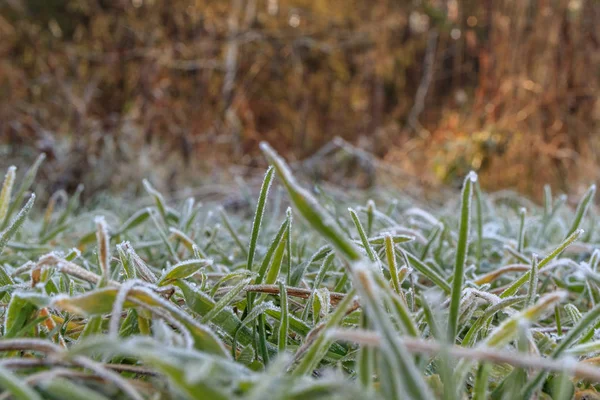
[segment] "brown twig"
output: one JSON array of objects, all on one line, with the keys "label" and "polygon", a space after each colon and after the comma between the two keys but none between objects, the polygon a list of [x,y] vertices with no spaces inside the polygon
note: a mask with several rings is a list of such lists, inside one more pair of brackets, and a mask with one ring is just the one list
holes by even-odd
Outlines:
[{"label": "brown twig", "polygon": [[[582,362],[570,361],[563,359],[552,359],[526,354],[517,354],[501,350],[483,347],[467,348],[454,345],[452,346],[443,345],[437,342],[407,337],[403,337],[402,341],[409,352],[427,354],[432,356],[444,351],[452,357],[461,358],[477,361],[486,361],[496,363],[506,363],[514,366],[559,372],[565,371],[578,378],[596,382],[600,381],[600,368],[590,367]],[[362,330],[334,329],[328,333],[332,338],[373,346],[379,346],[381,341],[380,336],[375,332]]]}]

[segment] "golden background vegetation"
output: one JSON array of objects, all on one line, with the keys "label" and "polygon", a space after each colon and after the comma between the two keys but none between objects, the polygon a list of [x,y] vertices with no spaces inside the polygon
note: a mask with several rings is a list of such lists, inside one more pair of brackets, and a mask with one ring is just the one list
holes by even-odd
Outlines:
[{"label": "golden background vegetation", "polygon": [[291,159],[305,159],[338,136],[368,152],[382,162],[431,185],[456,183],[471,169],[478,170],[485,188],[513,188],[537,197],[546,181],[560,190],[572,192],[598,178],[600,102],[600,3],[595,0],[468,0],[408,1],[384,0],[7,0],[0,5],[0,138],[3,162],[28,162],[41,150],[50,156],[44,172],[54,189],[72,190],[83,180],[89,190],[120,189],[146,175],[170,190],[226,165],[261,166],[257,143],[265,139]]}]

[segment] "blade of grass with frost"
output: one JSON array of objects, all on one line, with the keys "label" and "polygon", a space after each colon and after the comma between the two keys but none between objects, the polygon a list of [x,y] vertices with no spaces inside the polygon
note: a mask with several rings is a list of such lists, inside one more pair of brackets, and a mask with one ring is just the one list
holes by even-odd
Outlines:
[{"label": "blade of grass with frost", "polygon": [[152,271],[135,251],[129,242],[123,242],[121,245],[125,251],[131,263],[135,270],[137,275],[144,280],[151,283],[154,283],[158,280]]},{"label": "blade of grass with frost", "polygon": [[552,192],[551,187],[549,184],[545,184],[544,187],[544,217],[548,217],[550,215],[552,207]]},{"label": "blade of grass with frost", "polygon": [[267,346],[266,331],[265,326],[266,324],[265,315],[261,313],[258,317],[258,347],[263,361],[263,365],[266,366],[269,364],[270,360],[269,354]]},{"label": "blade of grass with frost", "polygon": [[314,281],[312,287],[313,292],[307,301],[301,318],[304,322],[308,319],[309,311],[312,307],[314,297],[314,293],[319,287],[324,279],[325,276],[331,267],[333,263],[335,257],[335,253],[330,253],[325,259],[321,265],[318,272],[317,276]]},{"label": "blade of grass with frost", "polygon": [[[258,305],[251,310],[247,315],[238,325],[232,336],[233,338],[231,349],[231,355],[235,360],[235,355],[238,341],[240,341],[240,337],[247,328],[248,324],[254,324],[258,318],[268,310],[274,307],[273,303],[271,301],[267,302],[264,302]],[[248,338],[248,345],[253,345],[255,341],[256,337],[252,334],[249,335],[253,335]]]},{"label": "blade of grass with frost", "polygon": [[[261,264],[256,278],[254,284],[262,284],[267,274],[268,269],[271,264],[274,255],[281,247],[281,255],[283,255],[283,247],[285,244],[285,235],[289,221],[287,218],[280,226],[280,227],[269,247]],[[248,293],[248,301],[249,311],[250,311],[254,302],[255,297],[256,297],[254,293]]]},{"label": "blade of grass with frost", "polygon": [[119,227],[114,234],[114,236],[118,236],[140,225],[144,222],[150,217],[150,213],[148,208],[143,208],[145,209],[138,210]]},{"label": "blade of grass with frost", "polygon": [[95,221],[97,229],[96,235],[98,244],[98,259],[101,271],[102,271],[102,277],[98,285],[99,288],[106,286],[106,285],[110,279],[111,270],[110,272],[110,260],[109,245],[110,239],[108,233],[108,228],[104,217],[95,217]]},{"label": "blade of grass with frost", "polygon": [[401,290],[400,283],[398,277],[398,271],[395,253],[393,241],[390,235],[385,235],[385,248],[388,265],[389,273],[390,271],[392,285],[396,293],[400,294]]},{"label": "blade of grass with frost", "polygon": [[11,165],[8,169],[3,182],[2,188],[0,192],[0,226],[4,223],[9,207],[11,196],[15,178],[16,167]]},{"label": "blade of grass with frost", "polygon": [[15,399],[20,400],[42,400],[42,397],[33,389],[24,382],[21,379],[4,367],[0,365],[0,386],[6,390],[13,395]]},{"label": "blade of grass with frost", "polygon": [[511,255],[516,258],[517,261],[525,264],[529,264],[529,259],[523,254],[519,252],[515,249],[511,247],[508,245],[504,245],[504,250],[505,250]]},{"label": "blade of grass with frost", "polygon": [[[547,264],[555,258],[559,256],[562,252],[565,249],[582,235],[583,231],[581,228],[573,233],[568,237],[554,250],[548,255],[539,262],[538,266],[538,270],[542,270]],[[499,296],[502,298],[513,296],[518,291],[521,286],[527,282],[530,278],[530,272],[526,272]]]},{"label": "blade of grass with frost", "polygon": [[[395,330],[387,313],[379,302],[381,291],[385,294],[386,290],[377,290],[376,285],[371,275],[377,274],[372,268],[358,264],[353,269],[353,281],[361,298],[362,305],[375,329],[381,336],[382,343],[380,353],[386,364],[392,368],[394,380],[390,388],[399,388],[401,393],[404,393],[413,399],[432,399],[433,395],[416,366],[413,359],[409,354],[400,337]],[[397,393],[387,393],[388,396],[397,397]],[[387,291],[391,292],[391,288],[387,287]]]},{"label": "blade of grass with frost", "polygon": [[[23,224],[27,216],[31,210],[35,201],[35,194],[31,194],[31,195],[28,201],[15,217],[4,231],[0,235],[0,253],[1,255],[5,247],[8,242],[17,232]],[[7,217],[11,214],[7,214]]]},{"label": "blade of grass with frost", "polygon": [[293,218],[291,206],[286,209],[286,217],[289,221],[286,238],[287,265],[287,274],[286,281],[289,286],[290,281],[292,270],[292,242],[291,231],[293,222]]},{"label": "blade of grass with frost", "polygon": [[[123,308],[140,307],[162,310],[170,315],[186,327],[193,336],[196,348],[214,354],[227,355],[223,343],[219,340],[211,329],[195,320],[183,310],[152,291],[142,287],[137,287],[128,291],[127,300],[123,303]],[[112,307],[118,294],[119,289],[115,287],[106,287],[70,297],[61,294],[52,299],[52,306],[68,312],[86,316],[112,313]]]},{"label": "blade of grass with frost", "polygon": [[196,205],[195,200],[192,196],[186,200],[182,209],[180,222],[178,227],[182,230],[186,232],[190,230],[202,206],[202,203]]},{"label": "blade of grass with frost", "polygon": [[40,230],[40,236],[43,236],[47,231],[54,213],[55,208],[57,203],[62,199],[64,202],[67,196],[65,190],[58,190],[52,194],[48,201],[43,217],[42,222],[42,226]]},{"label": "blade of grass with frost", "polygon": [[288,303],[287,290],[285,286],[281,280],[279,283],[280,306],[281,312],[280,323],[278,335],[278,347],[279,353],[284,353],[287,348],[287,341],[289,326],[289,314]]},{"label": "blade of grass with frost", "polygon": [[[415,237],[411,235],[395,234],[386,234],[391,237],[394,244],[411,242],[415,240]],[[373,246],[378,245],[384,245],[385,241],[385,235],[381,236],[373,237],[368,239],[368,243]],[[362,241],[354,241],[358,243],[362,243]]]},{"label": "blade of grass with frost", "polygon": [[[600,305],[596,305],[596,306],[583,315],[574,327],[570,329],[554,349],[550,356],[552,358],[556,359],[569,349],[584,333],[590,329],[593,329],[595,324],[600,318]],[[523,398],[530,398],[540,387],[547,376],[546,371],[541,371],[536,375],[534,379],[530,380],[527,385],[523,390]]]},{"label": "blade of grass with frost", "polygon": [[537,236],[537,243],[539,244],[540,240],[546,237],[546,231],[551,222],[557,214],[559,209],[565,204],[567,200],[567,196],[563,194],[558,197],[555,202],[553,206],[549,215],[545,218],[543,218],[542,225],[540,231]]},{"label": "blade of grass with frost", "polygon": [[368,257],[370,261],[374,263],[377,262],[377,258],[368,240],[367,236],[361,223],[356,212],[352,208],[348,208],[348,210],[359,234],[359,236],[364,247]]},{"label": "blade of grass with frost", "polygon": [[161,239],[167,248],[168,251],[172,258],[178,262],[180,261],[167,236],[164,231],[162,226],[155,214],[156,210],[148,209],[148,211],[152,220]]},{"label": "blade of grass with frost", "polygon": [[253,278],[248,278],[241,281],[228,291],[228,293],[219,300],[213,307],[209,312],[202,317],[201,322],[205,324],[209,322],[235,299],[246,287],[250,282]]},{"label": "blade of grass with frost", "polygon": [[523,207],[519,209],[519,221],[520,221],[518,234],[517,247],[517,252],[522,254],[523,250],[525,237],[525,221],[526,209]]},{"label": "blade of grass with frost", "polygon": [[[557,303],[563,300],[566,296],[566,292],[551,292],[541,297],[534,305],[514,314],[509,318],[503,321],[501,325],[493,331],[478,345],[484,348],[488,347],[493,348],[499,348],[511,342],[519,334],[519,325],[525,323],[530,324],[538,320],[542,317]],[[463,382],[468,371],[472,365],[471,361],[462,360],[457,364],[455,375],[457,382]]]},{"label": "blade of grass with frost", "polygon": [[600,341],[594,341],[592,342],[583,343],[570,347],[567,351],[568,354],[578,356],[584,356],[589,354],[596,353],[600,352]]},{"label": "blade of grass with frost", "polygon": [[[176,228],[170,227],[169,232],[176,238],[181,241],[188,250],[189,251],[193,254],[195,253],[195,252],[194,248],[199,249],[193,239],[192,239],[182,231]],[[205,254],[204,256],[198,257],[199,258],[207,258]]]},{"label": "blade of grass with frost", "polygon": [[588,189],[579,204],[576,210],[575,217],[569,230],[566,237],[568,237],[578,230],[580,226],[583,219],[584,218],[595,195],[596,189],[596,185],[592,184]]},{"label": "blade of grass with frost", "polygon": [[430,235],[425,246],[424,245],[423,250],[421,253],[421,260],[425,260],[430,249],[433,244],[438,237],[438,235],[442,232],[443,228],[443,224],[440,223],[440,225],[436,227]]},{"label": "blade of grass with frost", "polygon": [[[335,311],[329,315],[327,320],[318,327],[319,331],[313,341],[308,343],[308,348],[303,352],[301,360],[292,372],[292,376],[301,376],[311,373],[321,361],[327,352],[331,341],[326,332],[340,324],[344,317],[347,309],[353,300],[355,292],[352,288],[346,295],[343,300],[339,302]],[[310,332],[306,340],[310,340]],[[296,357],[300,356],[297,352]]]},{"label": "blade of grass with frost", "polygon": [[477,180],[477,176],[474,172],[470,172],[464,181],[462,194],[459,235],[456,252],[455,266],[453,276],[452,289],[449,308],[448,327],[447,335],[449,343],[454,343],[456,339],[460,302],[464,278],[464,268],[466,260],[468,245],[471,205],[472,186]]},{"label": "blade of grass with frost", "polygon": [[247,251],[241,240],[238,235],[234,228],[232,226],[228,216],[227,215],[223,207],[220,207],[219,210],[223,223],[235,242],[240,248],[242,252],[242,254],[246,257],[248,256]]},{"label": "blade of grass with frost", "polygon": [[420,260],[415,256],[409,252],[399,248],[398,250],[402,253],[404,253],[409,261],[411,266],[416,270],[428,278],[434,283],[438,286],[446,293],[450,293],[452,289],[443,277],[442,277],[428,265]]},{"label": "blade of grass with frost", "polygon": [[289,282],[288,286],[298,286],[303,277],[305,272],[307,268],[315,262],[319,261],[323,259],[327,256],[332,253],[332,248],[328,245],[321,247],[318,251],[313,254],[307,262],[303,263],[292,272],[291,277],[289,277]]},{"label": "blade of grass with frost", "polygon": [[280,241],[273,255],[271,263],[264,280],[264,284],[274,284],[279,276],[283,262],[284,254],[287,242],[289,229],[289,219],[286,224],[286,228]]},{"label": "blade of grass with frost", "polygon": [[265,174],[265,176],[262,184],[251,230],[251,234],[247,262],[247,269],[252,270],[258,238],[263,217],[269,190],[272,182],[274,170],[274,167],[269,167]]},{"label": "blade of grass with frost", "polygon": [[504,299],[503,299],[485,309],[483,314],[472,324],[463,339],[462,345],[466,347],[470,347],[474,345],[477,335],[482,328],[487,325],[493,316],[498,312],[504,309],[508,308],[525,300],[525,296],[514,296]]},{"label": "blade of grass with frost", "polygon": [[376,283],[387,296],[384,296],[384,300],[387,305],[390,312],[400,324],[402,330],[410,336],[417,337],[419,336],[417,325],[411,313],[408,308],[406,301],[403,297],[392,290],[381,274],[375,274],[374,279]]},{"label": "blade of grass with frost", "polygon": [[11,202],[7,211],[3,222],[0,229],[5,229],[9,222],[9,220],[12,215],[21,204],[25,196],[26,192],[30,189],[33,184],[36,175],[41,163],[45,160],[46,156],[43,152],[38,157],[32,166],[28,170],[23,178],[22,182],[17,191],[13,201]]},{"label": "blade of grass with frost", "polygon": [[125,277],[128,279],[137,279],[137,274],[135,268],[131,263],[130,256],[126,253],[122,243],[117,245],[117,253],[119,253],[119,262],[120,260],[122,265],[125,272]]},{"label": "blade of grass with frost", "polygon": [[311,194],[300,186],[296,181],[285,162],[266,142],[261,142],[260,147],[262,151],[269,161],[274,167],[287,190],[290,198],[299,213],[309,222],[311,226],[329,240],[334,247],[349,260],[353,261],[357,261],[362,259],[360,252],[356,246],[349,240],[348,240],[335,221],[329,214],[325,212]]},{"label": "blade of grass with frost", "polygon": [[442,334],[442,330],[438,322],[437,317],[437,313],[434,312],[429,302],[426,297],[426,293],[421,293],[421,304],[423,308],[423,313],[426,322],[429,327],[430,335],[439,340],[443,339]]},{"label": "blade of grass with frost", "polygon": [[532,265],[530,271],[529,283],[528,288],[527,295],[525,303],[525,307],[531,306],[534,302],[537,294],[538,278],[539,273],[538,262],[538,257],[535,253],[532,256]]},{"label": "blade of grass with frost", "polygon": [[[374,349],[362,344],[358,350],[357,361],[357,373],[359,382],[366,388],[371,388],[373,385],[374,354]],[[364,311],[361,315],[361,329],[368,330],[369,326],[368,319]]]},{"label": "blade of grass with frost", "polygon": [[13,293],[8,304],[4,317],[4,327],[3,337],[6,338],[16,337],[17,333],[20,332],[37,308],[28,300],[27,300],[21,292],[18,293]]},{"label": "blade of grass with frost", "polygon": [[74,400],[109,400],[109,398],[83,385],[78,385],[67,379],[54,376],[50,379],[47,379],[40,383],[40,386],[44,392],[49,393],[54,398],[60,398]]},{"label": "blade of grass with frost", "polygon": [[367,235],[370,237],[372,234],[373,225],[374,217],[375,204],[373,200],[369,199],[367,202]]},{"label": "blade of grass with frost", "polygon": [[176,280],[181,279],[185,279],[191,277],[203,268],[213,264],[213,260],[199,259],[190,259],[192,260],[187,260],[174,265],[170,270],[166,271],[157,283],[157,286],[163,286],[171,283]]},{"label": "blade of grass with frost", "polygon": [[83,192],[84,188],[84,184],[79,184],[76,189],[74,193],[70,198],[65,208],[58,218],[56,224],[58,225],[62,225],[72,213],[76,210],[79,205],[81,193]]},{"label": "blade of grass with frost", "polygon": [[156,206],[164,222],[168,224],[167,215],[167,207],[164,198],[161,193],[152,186],[148,180],[144,179],[143,184],[146,191],[154,200]]},{"label": "blade of grass with frost", "polygon": [[482,195],[480,186],[479,182],[476,182],[475,187],[476,210],[477,216],[477,238],[478,236],[476,251],[477,266],[480,267],[481,263],[483,251],[483,216]]},{"label": "blade of grass with frost", "polygon": [[575,325],[577,324],[579,320],[581,320],[582,316],[581,312],[577,309],[577,307],[572,304],[567,304],[563,307],[571,320],[572,324]]},{"label": "blade of grass with frost", "polygon": [[[225,308],[212,318],[211,322],[232,338],[237,334],[240,341],[243,345],[248,345],[253,341],[252,332],[246,328],[240,328],[242,323],[239,318],[235,315],[231,309]],[[203,316],[210,312],[215,306],[215,301],[207,295],[191,285],[189,282],[179,280],[173,283],[175,286],[179,287],[182,291],[187,307],[198,315]]]},{"label": "blade of grass with frost", "polygon": [[475,377],[475,382],[473,386],[473,400],[488,400],[488,391],[489,375],[491,368],[491,364],[485,362],[480,364],[477,373]]}]

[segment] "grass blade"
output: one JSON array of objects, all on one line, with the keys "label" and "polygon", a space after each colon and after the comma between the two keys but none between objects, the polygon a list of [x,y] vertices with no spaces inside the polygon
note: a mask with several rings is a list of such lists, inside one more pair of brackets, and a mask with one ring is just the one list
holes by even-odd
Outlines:
[{"label": "grass blade", "polygon": [[[538,270],[542,269],[555,258],[563,252],[568,246],[574,242],[583,234],[583,230],[580,229],[572,233],[569,237],[568,237],[555,249],[538,263]],[[530,278],[530,272],[527,272],[523,275],[501,294],[500,297],[504,298],[515,295],[521,286],[527,282]]]},{"label": "grass blade", "polygon": [[455,264],[453,276],[452,289],[450,301],[447,334],[449,343],[454,343],[456,339],[456,335],[458,327],[459,309],[464,277],[464,270],[467,254],[470,222],[472,187],[477,180],[477,175],[472,171],[465,179],[462,192],[461,213],[458,242],[457,244]]},{"label": "grass blade", "polygon": [[9,220],[12,215],[20,205],[25,197],[26,192],[30,189],[33,184],[39,168],[42,163],[45,160],[46,156],[43,152],[38,157],[34,163],[27,171],[20,186],[15,195],[14,200],[10,204],[3,222],[0,229],[5,229],[9,222]]},{"label": "grass blade", "polygon": [[575,217],[569,230],[566,236],[566,238],[572,235],[576,231],[578,230],[580,226],[583,219],[584,218],[595,195],[596,189],[596,184],[592,184],[588,189],[584,195],[577,208],[575,213]]},{"label": "grass blade", "polygon": [[298,185],[285,162],[266,142],[261,142],[261,149],[269,161],[274,167],[287,190],[290,198],[297,210],[311,225],[311,226],[329,240],[334,247],[342,254],[350,260],[359,261],[362,257],[358,249],[351,241],[346,238],[344,233],[340,229],[334,219],[321,208],[310,193]]},{"label": "grass blade", "polygon": [[[29,200],[4,231],[0,235],[0,255],[2,253],[9,240],[16,234],[23,224],[27,216],[31,210],[35,201],[35,194],[32,194]],[[11,214],[9,213],[7,217]]]},{"label": "grass blade", "polygon": [[16,167],[14,166],[9,167],[5,176],[1,191],[0,192],[0,226],[3,225],[7,215],[11,196],[15,178]]},{"label": "grass blade", "polygon": [[280,280],[279,284],[280,302],[281,313],[279,330],[278,335],[278,347],[279,353],[284,353],[287,348],[287,341],[289,326],[289,318],[288,299],[287,290],[284,284]]},{"label": "grass blade", "polygon": [[39,394],[20,379],[15,375],[7,369],[0,365],[0,387],[5,389],[14,396],[15,399],[22,400],[42,400],[42,398]]},{"label": "grass blade", "polygon": [[265,175],[261,188],[252,226],[247,262],[247,269],[251,271],[253,269],[253,265],[258,238],[263,217],[268,194],[272,181],[274,171],[273,167],[269,167]]}]

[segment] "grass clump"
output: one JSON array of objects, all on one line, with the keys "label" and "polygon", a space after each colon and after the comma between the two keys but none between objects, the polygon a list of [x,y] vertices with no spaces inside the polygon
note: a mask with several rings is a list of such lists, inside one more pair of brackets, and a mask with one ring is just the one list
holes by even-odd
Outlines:
[{"label": "grass clump", "polygon": [[385,190],[373,194],[366,206],[325,196],[317,197],[297,182],[284,160],[266,144],[260,145],[270,165],[256,200],[246,213],[227,209],[221,204],[197,204],[193,198],[173,205],[148,183],[144,181],[152,206],[85,212],[78,207],[79,189],[71,200],[63,193],[53,196],[41,219],[31,213],[35,195],[25,200],[42,157],[26,175],[16,195],[11,195],[18,173],[9,167],[0,195],[0,300],[3,312],[0,369],[1,398],[30,399],[205,399],[297,399],[322,398],[441,399],[566,398],[597,395],[600,373],[596,354],[600,353],[599,253],[595,232],[582,233],[593,215],[594,185],[587,191],[576,210],[567,209],[564,197],[554,201],[548,189],[543,208],[508,193],[486,195],[480,191],[474,172],[465,179],[462,195],[440,207],[401,202]]}]

